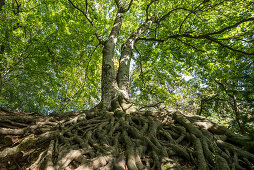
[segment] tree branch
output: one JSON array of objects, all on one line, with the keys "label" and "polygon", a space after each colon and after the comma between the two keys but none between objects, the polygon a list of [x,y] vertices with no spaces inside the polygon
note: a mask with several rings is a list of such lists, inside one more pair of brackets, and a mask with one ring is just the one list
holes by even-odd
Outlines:
[{"label": "tree branch", "polygon": [[122,46],[121,51],[121,55],[119,63],[119,66],[117,74],[117,82],[120,89],[125,91],[129,92],[129,84],[130,86],[129,77],[130,63],[133,49],[136,41],[146,30],[150,29],[151,26],[153,22],[152,20],[148,20],[143,24],[138,27],[131,35],[127,40]]},{"label": "tree branch", "polygon": [[187,46],[188,46],[196,50],[196,51],[205,52],[206,52],[206,51],[199,49],[196,47],[192,45],[177,38],[175,39],[186,45]]},{"label": "tree branch", "polygon": [[[80,8],[73,3],[72,0],[68,0],[71,5],[76,9],[80,11],[86,18],[88,20],[92,27],[94,27],[94,24],[91,18],[89,17],[88,12],[88,0],[86,0],[86,12],[85,12]],[[95,34],[100,44],[103,44],[104,42],[101,37],[101,34],[100,36],[96,30],[95,33]]]},{"label": "tree branch", "polygon": [[252,21],[254,21],[254,17],[252,17],[238,22],[235,24],[224,28],[218,31],[206,34],[204,34],[208,36],[211,35],[220,34],[228,30],[236,27],[241,24],[245,22]]},{"label": "tree branch", "polygon": [[17,0],[15,0],[16,6],[17,4],[16,11],[15,10],[14,5],[14,1],[12,4],[13,12],[16,16],[20,11],[21,4],[19,4]]},{"label": "tree branch", "polygon": [[124,10],[124,12],[130,11],[129,10],[133,2],[133,0],[131,0],[129,4],[128,5],[127,9]]},{"label": "tree branch", "polygon": [[89,16],[88,17],[87,8],[87,0],[86,1],[86,12],[85,12],[77,6],[70,0],[68,0],[71,5],[78,10],[86,17],[89,22],[90,22],[91,26],[95,26],[93,24],[93,22]]},{"label": "tree branch", "polygon": [[191,14],[193,14],[197,11],[200,6],[209,1],[204,0],[206,1],[201,2],[196,8],[195,6],[195,9],[190,11],[189,13],[184,19],[181,24],[179,28],[179,32],[181,32],[182,27],[184,23],[188,18]]},{"label": "tree branch", "polygon": [[185,8],[179,7],[180,8],[175,8],[171,10],[160,18],[159,21],[160,22],[164,20],[168,17],[170,16],[170,14],[176,10],[180,10],[180,9],[190,12],[191,10]]},{"label": "tree branch", "polygon": [[120,13],[124,13],[127,11],[124,10],[124,6],[122,0],[115,0],[116,6],[117,4],[118,12]]},{"label": "tree branch", "polygon": [[148,18],[148,11],[150,7],[154,2],[159,1],[157,0],[151,0],[149,4],[147,5],[146,12],[146,21],[150,20]]},{"label": "tree branch", "polygon": [[231,97],[231,98],[233,102],[234,103],[229,102],[229,103],[234,111],[235,113],[235,119],[242,134],[246,133],[245,132],[245,129],[242,124],[239,110],[236,96],[233,92],[233,94],[229,94],[227,89],[225,85],[224,84],[220,82],[215,79],[214,80],[217,84],[221,86],[228,96]]},{"label": "tree branch", "polygon": [[246,55],[254,55],[254,53],[250,53],[243,51],[235,49],[225,44],[224,44],[217,39],[213,38],[208,36],[207,39],[212,41],[218,44],[223,47],[228,49],[232,51],[238,52]]},{"label": "tree branch", "polygon": [[[229,49],[229,50],[241,53],[247,55],[254,55],[254,53],[249,53],[244,51],[238,50],[233,48],[228,45],[224,44],[217,39],[212,37],[210,37],[210,35],[214,35],[223,33],[225,31],[236,27],[242,23],[250,21],[254,21],[254,18],[252,17],[238,22],[235,24],[224,28],[218,31],[205,34],[197,35],[185,34],[187,33],[181,34],[177,34],[169,36],[165,39],[149,38],[140,38],[137,40],[154,41],[159,42],[163,42],[171,38],[175,39],[183,37],[187,38],[198,39],[206,39],[214,42],[225,48]],[[171,11],[173,11],[172,9]]]},{"label": "tree branch", "polygon": [[141,40],[144,41],[149,41],[162,42],[166,41],[166,40],[154,38],[149,38],[151,37],[147,38],[143,38],[145,37],[141,38],[138,38],[137,41]]}]

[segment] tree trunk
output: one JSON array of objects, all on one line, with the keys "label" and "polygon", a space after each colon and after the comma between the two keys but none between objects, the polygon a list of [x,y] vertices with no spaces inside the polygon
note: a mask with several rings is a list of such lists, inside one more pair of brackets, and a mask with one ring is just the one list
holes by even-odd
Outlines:
[{"label": "tree trunk", "polygon": [[102,78],[101,82],[102,96],[101,102],[102,106],[103,109],[110,110],[111,108],[111,103],[112,101],[117,95],[118,86],[117,85],[115,72],[113,60],[114,52],[119,33],[122,23],[124,15],[124,13],[122,13],[118,12],[116,16],[114,24],[108,39],[105,43],[104,45],[103,52],[102,71]]},{"label": "tree trunk", "polygon": [[231,96],[233,100],[233,109],[235,113],[235,117],[236,121],[241,133],[244,134],[245,134],[245,130],[243,126],[242,125],[239,111],[237,103],[236,96],[234,95]]},{"label": "tree trunk", "polygon": [[128,40],[122,45],[121,54],[118,71],[116,78],[113,60],[115,47],[119,34],[123,20],[124,14],[127,11],[120,7],[120,9],[116,16],[115,21],[108,39],[104,44],[103,52],[102,73],[101,87],[102,91],[102,97],[100,105],[105,110],[112,110],[117,109],[114,107],[121,107],[122,110],[125,111],[131,107],[129,95],[129,85],[130,87],[129,77],[130,65],[132,53],[133,48],[136,41],[146,30],[150,28],[153,22],[150,19],[143,24],[135,31],[132,34]]},{"label": "tree trunk", "polygon": [[135,109],[132,105],[129,95],[130,93],[130,88],[129,90],[130,84],[129,75],[130,69],[130,65],[132,54],[136,40],[140,37],[141,34],[151,27],[153,21],[149,20],[148,21],[141,25],[137,30],[133,32],[129,39],[122,45],[121,52],[121,58],[120,56],[119,66],[117,74],[117,83],[120,90],[121,95],[118,100],[121,107],[123,111],[124,111],[127,113],[134,111]]},{"label": "tree trunk", "polygon": [[129,93],[129,88],[130,84],[129,80],[130,64],[131,60],[132,52],[134,48],[134,45],[136,41],[140,36],[143,33],[152,26],[152,22],[153,21],[149,20],[143,24],[135,31],[134,32],[126,42],[122,45],[120,62],[119,63],[119,67],[117,77],[117,82],[120,89],[128,93]]}]

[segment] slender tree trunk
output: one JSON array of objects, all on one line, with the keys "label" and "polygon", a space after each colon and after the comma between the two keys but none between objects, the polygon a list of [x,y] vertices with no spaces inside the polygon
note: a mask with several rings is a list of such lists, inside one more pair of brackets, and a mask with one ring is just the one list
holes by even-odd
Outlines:
[{"label": "slender tree trunk", "polygon": [[121,50],[121,54],[118,71],[117,76],[117,83],[120,90],[124,97],[120,98],[120,104],[123,110],[127,113],[130,111],[130,112],[135,108],[132,108],[132,105],[129,98],[130,88],[129,90],[130,84],[129,75],[130,69],[130,65],[132,54],[133,48],[134,50],[134,45],[136,41],[140,36],[143,33],[152,26],[152,22],[153,21],[149,20],[148,21],[141,25],[137,30],[133,32],[129,39],[123,44]]},{"label": "slender tree trunk", "polygon": [[245,133],[244,126],[243,128],[240,118],[241,120],[239,110],[237,105],[236,96],[234,95],[232,95],[233,103],[233,109],[235,113],[235,118],[238,125],[241,133],[244,134]]},{"label": "slender tree trunk", "polygon": [[204,99],[201,99],[200,108],[199,112],[198,110],[198,115],[201,115],[203,110]]},{"label": "slender tree trunk", "polygon": [[140,36],[143,33],[152,26],[152,22],[153,21],[149,20],[143,24],[135,31],[133,33],[130,37],[122,46],[121,57],[120,59],[118,72],[117,77],[117,82],[120,89],[128,93],[129,93],[129,84],[130,86],[129,77],[130,65],[132,53],[133,48],[136,41]]},{"label": "slender tree trunk", "polygon": [[111,104],[112,100],[116,97],[117,93],[118,86],[117,85],[113,59],[115,47],[121,27],[124,15],[124,13],[118,12],[116,16],[114,24],[108,39],[104,44],[103,52],[102,71],[102,78],[101,82],[102,94],[102,101],[101,99],[102,108],[108,110],[111,108]]},{"label": "slender tree trunk", "polygon": [[235,113],[235,119],[239,128],[241,133],[244,134],[245,132],[245,130],[243,126],[242,125],[239,111],[237,103],[236,95],[234,94],[229,94],[227,89],[225,85],[215,80],[215,82],[221,86],[228,95],[228,96],[232,98],[233,102],[231,105],[233,110]]}]

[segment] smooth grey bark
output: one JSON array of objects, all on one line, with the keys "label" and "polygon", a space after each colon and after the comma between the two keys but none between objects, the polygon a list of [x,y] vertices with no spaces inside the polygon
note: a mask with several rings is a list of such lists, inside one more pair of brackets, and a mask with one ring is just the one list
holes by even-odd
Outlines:
[{"label": "smooth grey bark", "polygon": [[146,30],[150,28],[153,22],[152,20],[148,20],[143,24],[135,31],[132,34],[128,40],[122,45],[118,71],[117,73],[117,77],[115,76],[115,72],[113,60],[115,46],[116,44],[123,20],[124,13],[119,12],[116,17],[114,24],[109,37],[107,41],[105,42],[103,50],[102,76],[102,98],[101,103],[103,108],[108,110],[111,108],[112,102],[115,98],[120,98],[120,104],[123,110],[130,108],[129,104],[126,105],[126,100],[128,104],[129,98],[129,89],[130,83],[129,79],[130,65],[132,53],[136,41]]},{"label": "smooth grey bark", "polygon": [[[125,93],[122,93],[117,84],[113,60],[115,48],[119,35],[119,34],[123,20],[124,15],[130,8],[132,4],[133,0],[131,0],[127,6],[125,6],[122,0],[115,0],[115,6],[116,4],[118,10],[114,21],[114,24],[108,37],[107,40],[103,41],[100,35],[95,30],[95,34],[99,42],[99,44],[103,44],[103,49],[102,54],[103,52],[102,65],[101,90],[101,101],[99,105],[97,107],[101,108],[105,110],[112,110],[112,102],[116,100],[118,97],[123,95]],[[71,0],[68,0],[72,6],[78,10],[83,14],[84,14],[86,18],[92,26],[94,26],[93,22],[89,15],[88,14],[88,1],[86,0],[86,11],[84,11],[73,3]]]},{"label": "smooth grey bark", "polygon": [[134,48],[134,45],[136,41],[140,36],[142,34],[148,29],[150,28],[153,22],[151,21],[153,20],[149,20],[143,24],[135,31],[133,33],[127,41],[122,45],[121,54],[117,76],[117,81],[119,89],[127,93],[126,95],[129,99],[129,89],[130,83],[129,79],[130,65],[131,60],[132,52]]},{"label": "smooth grey bark", "polygon": [[101,103],[100,104],[102,108],[108,110],[112,110],[112,105],[116,105],[117,102],[122,109],[127,112],[131,107],[129,96],[129,89],[130,83],[129,79],[130,65],[132,53],[136,40],[148,29],[149,29],[154,21],[152,19],[148,20],[143,24],[135,31],[131,35],[127,40],[122,46],[121,50],[121,54],[117,76],[115,74],[114,64],[113,60],[115,47],[119,34],[123,20],[124,15],[130,8],[132,1],[130,3],[127,9],[124,9],[124,6],[121,0],[115,0],[116,4],[118,8],[118,12],[116,16],[115,21],[110,34],[107,41],[103,44],[104,46],[103,50],[102,73],[101,87],[102,93]]},{"label": "smooth grey bark", "polygon": [[116,16],[115,21],[108,39],[104,44],[103,52],[102,71],[101,90],[102,88],[102,101],[101,99],[103,109],[110,109],[111,105],[111,102],[114,97],[116,97],[117,93],[118,86],[117,85],[115,72],[113,59],[115,47],[121,27],[124,15],[124,13],[122,13],[118,12]]}]

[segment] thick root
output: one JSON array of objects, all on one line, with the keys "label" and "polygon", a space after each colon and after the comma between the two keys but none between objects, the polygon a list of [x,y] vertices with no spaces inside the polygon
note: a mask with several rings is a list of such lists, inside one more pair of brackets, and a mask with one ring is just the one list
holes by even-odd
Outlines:
[{"label": "thick root", "polygon": [[128,169],[132,170],[147,169],[198,169],[202,170],[211,169],[253,169],[254,163],[254,154],[247,150],[243,150],[244,140],[236,144],[236,139],[246,139],[246,137],[237,136],[228,130],[197,116],[186,116],[178,112],[171,113],[165,110],[156,112],[139,112],[135,111],[130,114],[125,114],[121,111],[110,112],[102,111],[89,111],[72,112],[63,114],[53,114],[49,117],[33,113],[27,113],[1,112],[0,125],[0,169],[45,169],[49,170],[60,169],[78,169],[82,170],[87,169]]}]

